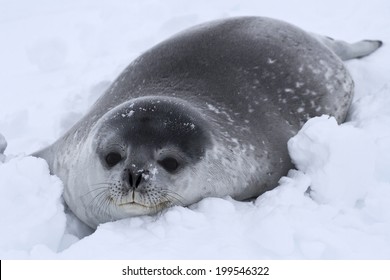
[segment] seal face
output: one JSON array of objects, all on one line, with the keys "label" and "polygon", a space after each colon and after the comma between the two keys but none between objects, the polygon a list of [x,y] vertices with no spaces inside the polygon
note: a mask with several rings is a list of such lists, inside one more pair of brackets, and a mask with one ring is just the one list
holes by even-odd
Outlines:
[{"label": "seal face", "polygon": [[[189,172],[193,166],[205,156],[205,150],[212,145],[207,123],[183,101],[172,98],[141,97],[124,103],[111,110],[101,118],[92,131],[94,142],[92,155],[96,156],[97,166],[93,168],[98,170],[88,183],[92,187],[91,194],[84,202],[86,208],[89,204],[98,206],[94,211],[98,216],[93,218],[99,221],[100,214],[105,212],[105,207],[111,210],[106,220],[111,220],[114,212],[125,217],[141,213],[150,214],[174,204],[185,204],[185,198],[178,192],[178,188],[171,188],[179,184],[178,179]],[[115,209],[110,209],[110,205],[115,205]],[[98,199],[98,204],[93,200]]]},{"label": "seal face", "polygon": [[310,117],[325,114],[332,115],[340,122],[344,120],[352,98],[353,82],[341,61],[329,48],[311,35],[289,24],[272,19],[253,17],[244,17],[217,21],[197,26],[181,33],[159,44],[139,57],[128,66],[107,91],[93,106],[87,115],[54,144],[34,154],[47,160],[52,172],[60,177],[65,184],[64,199],[74,213],[89,226],[95,227],[100,223],[137,215],[152,214],[172,205],[189,205],[209,196],[223,197],[229,195],[236,199],[249,199],[275,187],[278,181],[292,166],[288,155],[286,143]]}]

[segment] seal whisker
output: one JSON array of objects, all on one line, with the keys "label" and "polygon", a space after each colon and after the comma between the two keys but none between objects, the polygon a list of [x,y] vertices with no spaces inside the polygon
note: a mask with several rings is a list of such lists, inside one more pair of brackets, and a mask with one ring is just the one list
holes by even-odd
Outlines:
[{"label": "seal whisker", "polygon": [[115,208],[116,206],[116,205],[112,203],[112,199],[110,197],[106,197],[106,202],[105,206],[104,213],[107,214],[110,220],[110,221],[114,221],[115,220],[114,216],[112,212],[112,207],[110,207],[108,206],[114,205]]},{"label": "seal whisker", "polygon": [[178,205],[182,206],[185,205],[184,200],[185,200],[182,196],[175,192],[170,190],[164,190],[161,192],[169,201],[170,202],[175,203],[173,204]]},{"label": "seal whisker", "polygon": [[112,201],[110,197],[108,196],[106,196],[103,201],[104,202],[100,205],[100,209],[101,213],[103,213],[107,216],[108,216],[110,221],[114,220],[113,219],[113,216],[111,211],[111,207],[108,207],[112,205]]},{"label": "seal whisker", "polygon": [[[107,187],[101,187],[95,188],[89,191],[84,194],[81,195],[82,197],[90,194],[93,192],[100,191],[103,189],[103,190],[107,190],[108,191],[109,186],[105,186]],[[96,185],[94,184],[95,185],[90,185],[92,186]]]},{"label": "seal whisker", "polygon": [[101,214],[107,212],[102,210],[105,203],[106,205],[106,209],[110,203],[110,198],[107,187],[106,189],[100,190],[100,192],[92,197],[88,204],[86,205],[92,209],[92,212],[97,212],[95,213]]}]

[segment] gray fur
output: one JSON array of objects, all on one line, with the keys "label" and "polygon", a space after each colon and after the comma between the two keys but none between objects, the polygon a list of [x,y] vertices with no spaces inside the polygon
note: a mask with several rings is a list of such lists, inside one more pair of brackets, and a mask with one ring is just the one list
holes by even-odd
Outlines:
[{"label": "gray fur", "polygon": [[[262,17],[240,17],[209,22],[186,30],[162,42],[144,53],[130,64],[84,117],[62,137],[51,146],[35,154],[48,160],[51,171],[62,179],[65,185],[64,197],[71,210],[89,226],[96,227],[99,223],[137,215],[151,214],[173,204],[188,205],[210,196],[223,197],[228,195],[239,200],[255,197],[275,187],[278,181],[292,166],[287,149],[287,142],[309,118],[326,114],[335,117],[339,123],[344,121],[353,96],[353,80],[337,54],[343,59],[366,55],[378,48],[378,43],[365,42],[352,45],[321,39],[285,22]],[[169,173],[161,164],[166,154],[178,158],[180,168]],[[107,155],[111,152],[119,153],[121,161],[112,166],[107,166]]]}]

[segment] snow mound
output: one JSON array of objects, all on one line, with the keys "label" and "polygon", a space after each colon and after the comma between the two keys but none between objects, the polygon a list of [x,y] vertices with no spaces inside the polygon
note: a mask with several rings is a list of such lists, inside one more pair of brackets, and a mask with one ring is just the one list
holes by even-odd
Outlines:
[{"label": "snow mound", "polygon": [[45,246],[52,251],[56,251],[64,233],[66,220],[61,199],[62,189],[62,184],[58,178],[50,175],[47,164],[44,160],[31,157],[16,157],[0,165],[0,211],[3,215],[0,215],[0,257],[15,258],[23,257],[28,257],[28,252],[38,245]]},{"label": "snow mound", "polygon": [[368,135],[361,129],[354,127],[350,124],[338,125],[336,120],[327,116],[323,116],[309,120],[295,137],[291,138],[288,144],[290,155],[296,167],[309,176],[311,180],[310,193],[314,200],[320,203],[324,203],[348,207],[352,207],[361,201],[367,193],[369,188],[373,186],[375,181],[374,176],[375,156],[374,139]]}]

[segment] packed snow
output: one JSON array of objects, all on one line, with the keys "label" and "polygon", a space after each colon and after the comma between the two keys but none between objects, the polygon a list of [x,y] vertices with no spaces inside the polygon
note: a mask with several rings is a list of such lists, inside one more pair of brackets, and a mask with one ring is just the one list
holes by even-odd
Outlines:
[{"label": "packed snow", "polygon": [[[277,259],[390,259],[390,50],[388,44],[390,40],[390,2],[386,0],[356,1],[313,1],[309,0],[281,1],[235,1],[231,0],[167,1],[118,1],[107,0],[57,1],[41,0],[29,1],[0,0],[0,33],[3,37],[0,50],[0,259]],[[333,118],[324,116],[311,119],[288,144],[289,152],[297,168],[281,179],[278,187],[249,202],[240,202],[227,198],[209,198],[189,207],[173,207],[158,215],[131,218],[99,225],[95,233],[78,221],[64,206],[61,198],[62,182],[49,172],[48,166],[44,160],[28,156],[32,152],[53,142],[82,116],[130,61],[158,42],[187,27],[210,20],[241,15],[257,15],[282,19],[310,31],[350,41],[365,39],[381,39],[385,45],[371,56],[346,63],[355,81],[356,92],[347,122],[339,126]]]}]

